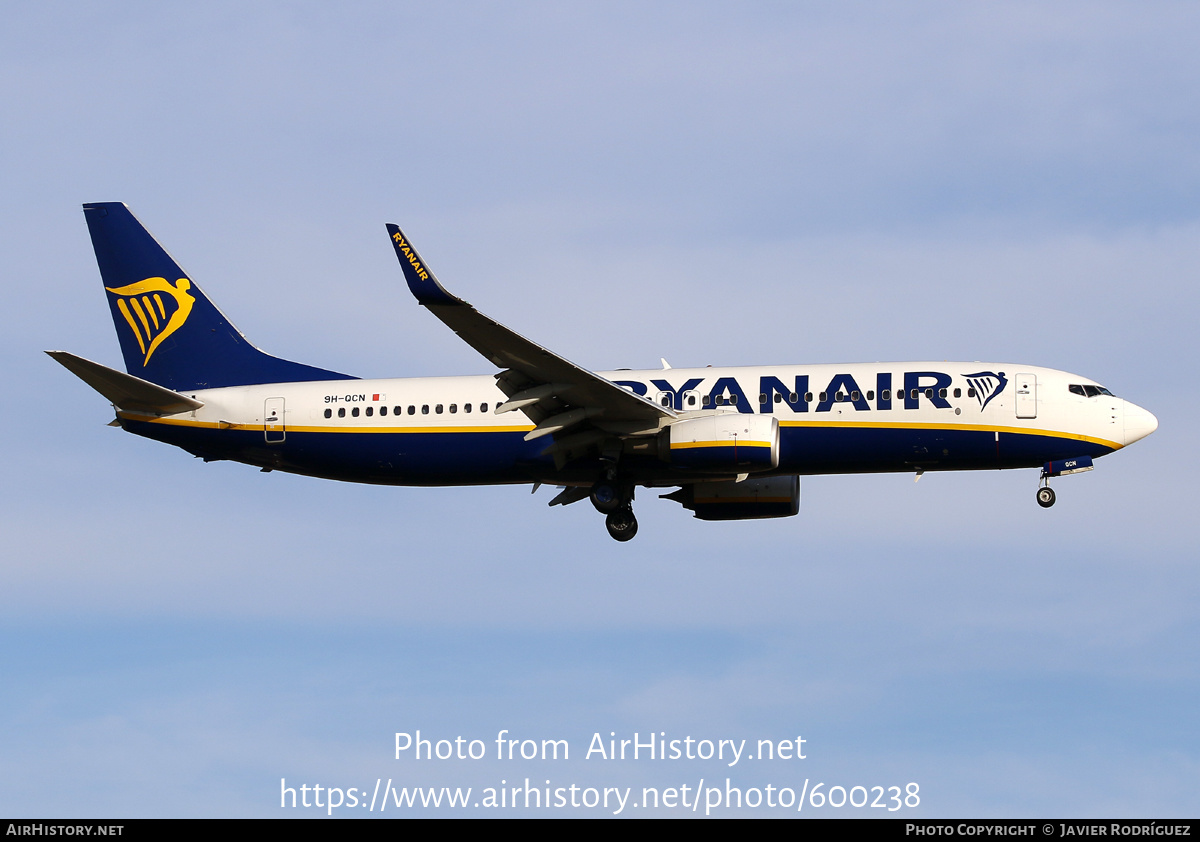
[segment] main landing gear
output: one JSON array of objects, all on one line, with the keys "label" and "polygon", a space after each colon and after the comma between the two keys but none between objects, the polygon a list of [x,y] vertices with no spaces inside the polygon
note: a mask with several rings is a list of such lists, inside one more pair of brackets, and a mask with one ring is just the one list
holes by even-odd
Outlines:
[{"label": "main landing gear", "polygon": [[628,502],[627,498],[633,496],[622,493],[623,489],[615,482],[604,480],[593,486],[590,493],[590,499],[595,509],[603,514],[610,514],[615,512]]},{"label": "main landing gear", "polygon": [[627,505],[607,515],[606,522],[606,527],[611,537],[620,542],[627,542],[637,534],[638,524],[631,507]]},{"label": "main landing gear", "polygon": [[638,527],[637,521],[632,509],[632,503],[634,492],[632,485],[621,483],[612,478],[605,478],[592,487],[590,499],[595,509],[606,516],[606,527],[611,537],[620,542],[630,541],[636,534]]}]

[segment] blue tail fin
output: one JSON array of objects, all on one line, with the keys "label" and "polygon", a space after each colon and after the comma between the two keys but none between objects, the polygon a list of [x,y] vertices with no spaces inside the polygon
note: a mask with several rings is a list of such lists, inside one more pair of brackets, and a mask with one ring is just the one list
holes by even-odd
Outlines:
[{"label": "blue tail fin", "polygon": [[99,268],[107,294],[128,373],[178,392],[198,389],[280,382],[356,379],[350,376],[281,359],[258,350],[229,322],[122,203],[90,203],[83,206]]}]

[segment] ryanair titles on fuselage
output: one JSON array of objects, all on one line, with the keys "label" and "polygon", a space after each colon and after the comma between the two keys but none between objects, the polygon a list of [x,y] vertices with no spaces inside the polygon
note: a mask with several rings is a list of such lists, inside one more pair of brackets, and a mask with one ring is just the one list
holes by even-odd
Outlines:
[{"label": "ryanair titles on fuselage", "polygon": [[[777,404],[785,404],[795,412],[829,412],[835,407],[851,407],[859,411],[920,408],[922,400],[934,408],[950,409],[950,397],[961,397],[964,386],[958,386],[959,395],[953,394],[955,378],[951,374],[930,370],[904,372],[897,377],[891,372],[874,372],[871,380],[860,384],[851,372],[836,372],[827,382],[813,381],[810,374],[786,375],[786,381],[776,374],[763,374],[757,377],[756,389],[747,390],[749,377],[717,376],[706,390],[700,391],[707,378],[693,377],[672,383],[668,376],[650,378],[646,381],[613,378],[614,382],[641,396],[652,399],[669,394],[670,406],[677,410],[691,409],[685,398],[690,391],[701,394],[701,408],[724,406],[746,413],[772,413]],[[1008,380],[1004,371],[961,374],[968,396],[975,399],[981,410],[1004,390]]]}]

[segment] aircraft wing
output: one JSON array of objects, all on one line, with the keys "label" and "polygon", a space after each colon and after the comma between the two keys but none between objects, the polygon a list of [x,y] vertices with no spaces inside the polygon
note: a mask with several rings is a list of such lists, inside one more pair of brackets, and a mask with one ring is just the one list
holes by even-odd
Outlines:
[{"label": "aircraft wing", "polygon": [[644,422],[648,427],[657,428],[660,419],[677,417],[671,408],[661,406],[557,355],[482,314],[469,304],[446,291],[396,225],[387,224],[388,230],[410,289],[418,301],[497,367],[505,369],[496,379],[509,400],[496,409],[497,413],[519,409],[539,426],[526,437],[532,438],[560,431],[594,418],[594,422]]}]

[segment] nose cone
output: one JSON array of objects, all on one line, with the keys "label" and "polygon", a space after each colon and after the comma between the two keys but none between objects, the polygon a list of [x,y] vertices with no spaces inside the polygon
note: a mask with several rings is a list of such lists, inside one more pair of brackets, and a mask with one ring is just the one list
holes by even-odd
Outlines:
[{"label": "nose cone", "polygon": [[1158,426],[1158,420],[1152,413],[1125,400],[1124,405],[1124,444],[1129,445],[1147,436],[1156,430]]}]

